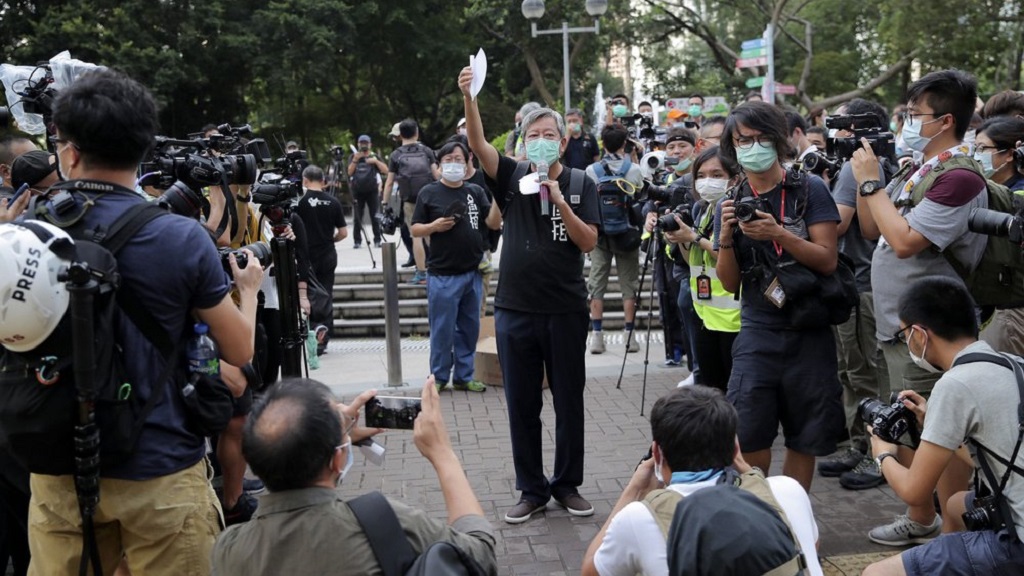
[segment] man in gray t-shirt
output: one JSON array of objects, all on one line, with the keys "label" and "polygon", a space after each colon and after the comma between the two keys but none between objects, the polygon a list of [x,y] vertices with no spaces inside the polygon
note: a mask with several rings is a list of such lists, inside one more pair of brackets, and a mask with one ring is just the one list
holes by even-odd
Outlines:
[{"label": "man in gray t-shirt", "polygon": [[[931,500],[937,488],[943,507],[943,518],[924,525],[903,514],[896,520],[902,540],[928,543],[869,567],[863,574],[1024,574],[1024,477],[1018,471],[1024,469],[1024,452],[1018,452],[1002,496],[1013,528],[996,525],[967,532],[960,516],[978,505],[974,492],[957,492],[965,485],[972,466],[980,471],[982,457],[997,481],[985,483],[995,493],[1008,463],[1021,443],[1018,413],[1021,386],[1010,366],[995,362],[1021,362],[1021,358],[998,355],[988,344],[978,341],[978,325],[972,299],[961,281],[938,277],[913,283],[899,301],[900,340],[921,367],[943,372],[927,402],[915,392],[903,392],[904,403],[923,424],[920,446],[914,452],[909,468],[904,465],[912,451],[872,436],[872,452],[892,490],[909,505]],[[871,531],[872,540],[888,526]]]}]

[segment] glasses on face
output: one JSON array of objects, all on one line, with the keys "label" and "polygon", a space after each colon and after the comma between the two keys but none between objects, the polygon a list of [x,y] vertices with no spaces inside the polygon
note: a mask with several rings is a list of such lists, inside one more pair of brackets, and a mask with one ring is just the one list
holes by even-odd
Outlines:
[{"label": "glasses on face", "polygon": [[914,327],[913,325],[909,325],[894,333],[893,337],[903,343],[907,343],[910,335]]},{"label": "glasses on face", "polygon": [[905,124],[913,124],[917,122],[923,116],[931,116],[934,118],[931,122],[939,119],[948,113],[913,113],[909,112],[903,112],[901,115]]},{"label": "glasses on face", "polygon": [[995,153],[1002,153],[1008,151],[1004,149],[999,149],[995,146],[977,145],[974,150],[979,153],[984,153],[988,152]]},{"label": "glasses on face", "polygon": [[738,148],[746,150],[751,148],[755,143],[757,143],[764,147],[774,147],[774,140],[772,137],[765,135],[760,135],[755,137],[751,137],[739,136],[734,139],[734,145]]}]

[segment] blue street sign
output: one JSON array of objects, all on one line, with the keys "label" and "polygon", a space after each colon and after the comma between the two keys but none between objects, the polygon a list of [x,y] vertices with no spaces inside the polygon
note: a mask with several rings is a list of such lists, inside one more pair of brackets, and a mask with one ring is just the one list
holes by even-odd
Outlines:
[{"label": "blue street sign", "polygon": [[741,50],[749,50],[757,48],[761,48],[766,46],[764,38],[753,39],[744,41],[741,46]]}]

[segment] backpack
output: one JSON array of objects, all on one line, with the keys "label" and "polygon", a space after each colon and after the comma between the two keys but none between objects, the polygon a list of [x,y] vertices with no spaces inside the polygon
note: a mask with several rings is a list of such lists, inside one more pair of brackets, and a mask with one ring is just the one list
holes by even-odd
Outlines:
[{"label": "backpack", "polygon": [[[742,474],[738,474],[728,468],[718,485],[697,491],[694,495],[712,490],[737,490],[755,498],[761,503],[765,504],[784,524],[788,538],[792,543],[797,555],[789,561],[798,569],[788,574],[795,574],[806,567],[806,561],[802,553],[798,539],[784,511],[774,495],[764,475],[758,471],[753,471]],[[667,488],[652,490],[642,501],[654,518],[668,544],[677,508],[685,498],[679,492]]]},{"label": "backpack", "polygon": [[[1012,242],[1005,236],[987,236],[986,247],[975,269],[969,272],[967,266],[957,260],[948,249],[943,254],[956,272],[964,281],[976,304],[981,307],[992,306],[999,309],[1012,308],[1024,305],[1024,257],[1021,246]],[[955,156],[935,166],[911,191],[909,206],[915,206],[920,203],[936,179],[947,171],[961,169],[973,171],[984,178],[983,171],[977,161],[967,156]],[[985,178],[989,210],[1010,214],[1016,214],[1014,202],[1015,195],[1005,186]]]},{"label": "backpack", "polygon": [[419,143],[401,147],[397,162],[398,166],[396,174],[402,193],[402,199],[406,202],[414,202],[420,190],[426,185],[434,181],[431,165],[435,162],[430,149]]},{"label": "backpack", "polygon": [[363,529],[384,576],[483,576],[487,573],[474,559],[452,543],[441,541],[435,542],[426,548],[420,555],[416,556],[392,507],[380,492],[374,491],[353,499],[347,503]]},{"label": "backpack", "polygon": [[623,181],[631,187],[633,185],[624,179],[631,167],[631,163],[628,159],[624,159],[619,173],[611,173],[606,161],[602,161],[593,165],[594,171],[598,179],[597,189],[600,200],[602,223],[602,231],[605,235],[614,236],[625,233],[634,228],[630,216],[632,211],[630,207],[632,194],[623,189]]},{"label": "backpack", "polygon": [[374,195],[378,194],[377,168],[364,159],[356,162],[355,168],[350,180],[350,187],[353,195],[362,197]]},{"label": "backpack", "polygon": [[[93,302],[95,378],[95,415],[100,437],[100,468],[105,469],[125,461],[132,455],[146,419],[165,394],[166,386],[157,384],[144,404],[126,379],[121,349],[115,335],[119,322],[131,320],[160,351],[166,362],[157,381],[165,384],[179,364],[175,361],[180,350],[161,326],[141,304],[128,287],[120,285],[116,254],[146,222],[169,213],[156,204],[140,201],[106,229],[87,230],[78,221],[65,229],[74,240],[74,244],[65,242],[50,247],[65,260],[87,263],[102,278]],[[0,442],[33,473],[63,475],[75,473],[75,428],[79,421],[77,376],[73,364],[71,306],[48,339],[30,352],[18,353],[2,348],[0,359]],[[29,219],[18,223],[38,234],[50,232]]]}]

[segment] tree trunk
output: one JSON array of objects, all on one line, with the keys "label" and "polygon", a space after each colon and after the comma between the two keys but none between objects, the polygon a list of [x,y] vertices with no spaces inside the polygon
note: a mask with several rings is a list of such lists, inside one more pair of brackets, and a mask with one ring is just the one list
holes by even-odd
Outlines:
[{"label": "tree trunk", "polygon": [[829,97],[823,99],[812,103],[813,108],[826,108],[836,104],[840,104],[861,96],[873,90],[888,81],[899,73],[908,71],[910,63],[914,60],[917,50],[905,55],[896,63],[888,69],[865,84],[852,91]]},{"label": "tree trunk", "polygon": [[531,51],[524,49],[522,52],[525,58],[526,63],[531,79],[531,84],[539,93],[546,106],[553,109],[556,105],[556,101],[547,87],[545,83],[544,77],[534,56]]}]

